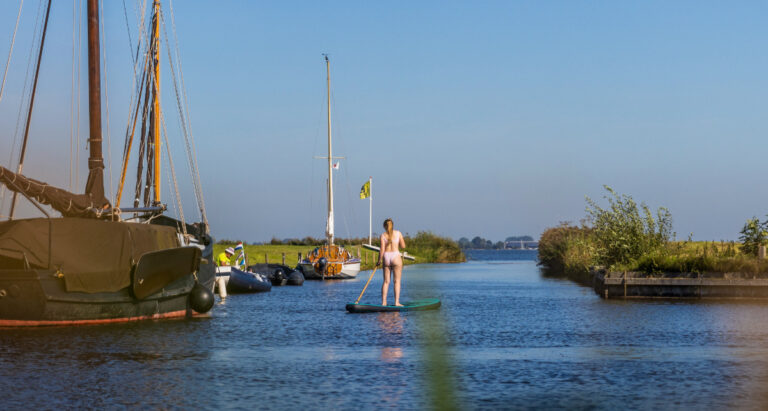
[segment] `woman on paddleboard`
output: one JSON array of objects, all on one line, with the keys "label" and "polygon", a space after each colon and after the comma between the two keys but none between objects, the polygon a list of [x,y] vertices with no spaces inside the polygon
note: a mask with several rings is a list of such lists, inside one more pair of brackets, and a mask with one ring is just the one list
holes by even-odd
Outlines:
[{"label": "woman on paddleboard", "polygon": [[380,240],[381,245],[378,265],[383,265],[383,271],[384,279],[382,287],[382,306],[386,306],[388,290],[391,276],[394,283],[395,306],[402,306],[399,301],[401,286],[402,269],[403,263],[399,249],[407,247],[400,231],[394,229],[392,220],[388,218],[384,221],[383,225],[385,232],[381,235]]}]

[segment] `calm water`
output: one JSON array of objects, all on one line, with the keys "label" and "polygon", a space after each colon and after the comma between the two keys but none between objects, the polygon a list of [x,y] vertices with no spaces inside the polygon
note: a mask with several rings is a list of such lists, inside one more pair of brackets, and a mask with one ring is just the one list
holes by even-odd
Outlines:
[{"label": "calm water", "polygon": [[[432,296],[443,299],[443,307],[436,312],[353,315],[344,312],[344,304],[357,296],[369,274],[347,282],[308,282],[302,287],[282,287],[261,295],[233,295],[215,308],[212,318],[70,328],[0,329],[0,403],[4,409],[57,408],[160,408],[319,409],[428,408],[434,366],[446,366],[455,394],[465,409],[550,408],[762,408],[768,379],[768,305],[752,302],[710,302],[704,303],[653,301],[635,302],[603,301],[590,290],[568,281],[541,277],[534,260],[535,254],[508,250],[489,258],[489,251],[478,254],[467,264],[411,266],[405,270],[405,299]],[[445,343],[427,352],[425,330],[445,329],[432,340]],[[376,302],[381,281],[378,273],[363,300]]]}]

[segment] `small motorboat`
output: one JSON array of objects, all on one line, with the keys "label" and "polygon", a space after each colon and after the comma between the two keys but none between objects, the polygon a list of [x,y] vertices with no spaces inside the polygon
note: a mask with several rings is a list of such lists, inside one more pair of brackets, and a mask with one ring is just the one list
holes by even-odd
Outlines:
[{"label": "small motorboat", "polygon": [[273,286],[294,285],[302,285],[304,281],[304,277],[302,273],[295,270],[287,266],[279,264],[269,264],[262,263],[249,266],[248,271],[264,275],[269,279]]},{"label": "small motorboat", "polygon": [[272,287],[272,283],[270,281],[265,275],[253,272],[243,271],[235,267],[232,267],[227,285],[227,291],[231,293],[244,293],[263,292],[270,291]]}]

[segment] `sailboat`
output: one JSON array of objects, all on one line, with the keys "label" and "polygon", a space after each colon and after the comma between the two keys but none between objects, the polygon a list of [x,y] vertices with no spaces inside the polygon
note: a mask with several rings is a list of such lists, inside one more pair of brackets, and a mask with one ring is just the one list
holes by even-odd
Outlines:
[{"label": "sailboat", "polygon": [[330,88],[330,65],[329,58],[325,54],[327,77],[328,109],[327,113],[328,121],[327,129],[328,149],[328,182],[327,186],[328,212],[326,223],[326,244],[311,251],[299,264],[304,274],[307,279],[317,278],[328,279],[343,279],[356,278],[361,268],[361,260],[354,257],[349,251],[338,245],[334,244],[333,173],[333,167],[331,121]]},{"label": "sailboat", "polygon": [[[114,205],[105,197],[102,150],[99,0],[87,0],[89,119],[89,144],[88,175],[84,193],[74,193],[22,175],[23,148],[16,173],[0,165],[0,182],[15,194],[8,219],[0,222],[0,326],[27,326],[93,324],[203,315],[212,308],[214,274],[212,244],[201,196],[197,191],[202,221],[188,225],[181,212],[178,220],[163,214],[166,209],[160,197],[161,145],[159,94],[159,28],[161,21],[159,0],[154,0],[152,17],[143,43],[139,42],[136,57],[143,56],[141,80],[138,84],[135,117],[127,129],[136,131],[136,118],[140,117],[141,145],[134,208],[119,208],[119,195]],[[45,216],[40,218],[13,219],[18,194]],[[51,4],[49,0],[37,64],[39,70]],[[31,117],[37,78],[36,73],[28,112]],[[124,164],[128,163],[130,145],[128,136]],[[54,216],[45,206],[49,206],[62,216]],[[124,166],[120,186],[122,191],[125,173]],[[26,148],[28,127],[22,145]],[[144,160],[147,172],[142,174]],[[199,189],[199,176],[194,185]],[[144,203],[140,204],[142,188]],[[129,132],[130,143],[134,134]]]}]

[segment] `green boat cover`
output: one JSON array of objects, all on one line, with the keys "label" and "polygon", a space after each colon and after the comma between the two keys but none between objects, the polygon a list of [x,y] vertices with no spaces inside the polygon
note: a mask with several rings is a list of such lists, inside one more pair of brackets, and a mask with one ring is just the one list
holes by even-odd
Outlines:
[{"label": "green boat cover", "polygon": [[63,276],[67,291],[92,293],[116,291],[131,285],[131,272],[134,265],[143,254],[180,246],[176,231],[173,227],[136,223],[116,222],[93,219],[64,217],[48,219],[44,218],[24,219],[0,222],[0,269],[18,269],[20,261],[31,269],[57,269]]},{"label": "green boat cover", "polygon": [[346,310],[351,313],[385,312],[415,311],[426,310],[431,310],[438,309],[441,305],[440,299],[429,298],[431,299],[423,299],[407,302],[402,306],[396,306],[388,305],[386,306],[370,304],[362,304],[348,303],[346,306]]}]

